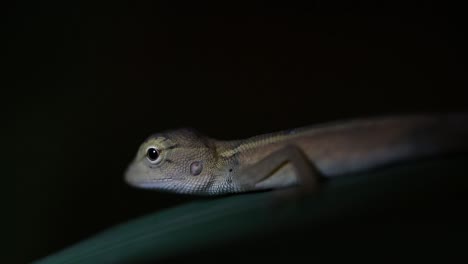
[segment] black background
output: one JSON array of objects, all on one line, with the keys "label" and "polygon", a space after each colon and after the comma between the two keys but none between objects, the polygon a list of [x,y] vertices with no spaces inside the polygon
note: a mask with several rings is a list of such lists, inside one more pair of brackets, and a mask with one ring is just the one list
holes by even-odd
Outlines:
[{"label": "black background", "polygon": [[13,262],[25,262],[42,257],[113,225],[146,213],[185,202],[192,198],[131,189],[122,182],[123,171],[135,154],[139,144],[151,133],[189,125],[212,137],[227,139],[241,138],[261,133],[356,116],[428,111],[457,111],[467,109],[466,46],[462,7],[443,1],[400,2],[388,1],[342,3],[330,1],[311,1],[308,5],[266,2],[246,5],[211,5],[141,1],[88,3],[68,1],[26,3],[17,1],[5,5],[3,42],[7,44],[3,61],[6,68],[2,95],[5,131],[2,173],[5,205],[6,233],[12,240],[4,239],[13,249],[5,255]]}]

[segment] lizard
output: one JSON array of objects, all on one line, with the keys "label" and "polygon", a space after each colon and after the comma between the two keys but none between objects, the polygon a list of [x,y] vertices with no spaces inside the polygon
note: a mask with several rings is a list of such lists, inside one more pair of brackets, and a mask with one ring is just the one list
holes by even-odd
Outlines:
[{"label": "lizard", "polygon": [[237,140],[221,140],[205,136],[193,128],[182,128],[164,131],[150,135],[140,146],[134,159],[126,169],[124,178],[127,183],[134,187],[181,194],[208,196],[222,195],[299,187],[311,191],[317,189],[323,181],[352,173],[380,168],[401,162],[431,157],[444,154],[466,152],[468,148],[468,114],[462,113],[439,114],[421,114],[367,117],[346,119],[265,134]]}]

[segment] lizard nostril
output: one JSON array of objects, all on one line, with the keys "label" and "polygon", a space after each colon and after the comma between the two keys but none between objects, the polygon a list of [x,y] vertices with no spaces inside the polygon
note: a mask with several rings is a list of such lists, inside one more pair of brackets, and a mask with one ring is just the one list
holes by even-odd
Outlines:
[{"label": "lizard nostril", "polygon": [[203,166],[202,162],[198,161],[194,161],[196,162],[192,162],[190,166],[190,171],[191,175],[196,176],[200,174],[203,168]]}]

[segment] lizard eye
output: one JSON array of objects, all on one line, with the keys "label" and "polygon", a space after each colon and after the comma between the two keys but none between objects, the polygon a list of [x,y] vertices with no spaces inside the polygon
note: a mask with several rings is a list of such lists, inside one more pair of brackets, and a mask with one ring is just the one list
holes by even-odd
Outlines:
[{"label": "lizard eye", "polygon": [[147,151],[146,156],[148,160],[152,163],[157,163],[159,161],[160,157],[160,151],[154,147],[151,147],[147,149]]}]

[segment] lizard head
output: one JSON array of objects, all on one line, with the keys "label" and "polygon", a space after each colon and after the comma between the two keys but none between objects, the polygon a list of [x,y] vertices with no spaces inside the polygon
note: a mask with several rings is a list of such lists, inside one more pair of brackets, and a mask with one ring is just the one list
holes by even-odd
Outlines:
[{"label": "lizard head", "polygon": [[208,187],[213,178],[210,173],[215,163],[216,155],[216,148],[211,144],[212,140],[203,136],[191,129],[180,129],[151,135],[141,144],[133,161],[129,166],[125,174],[125,179],[127,183],[134,187],[180,193],[193,193],[191,194],[203,193]]}]

